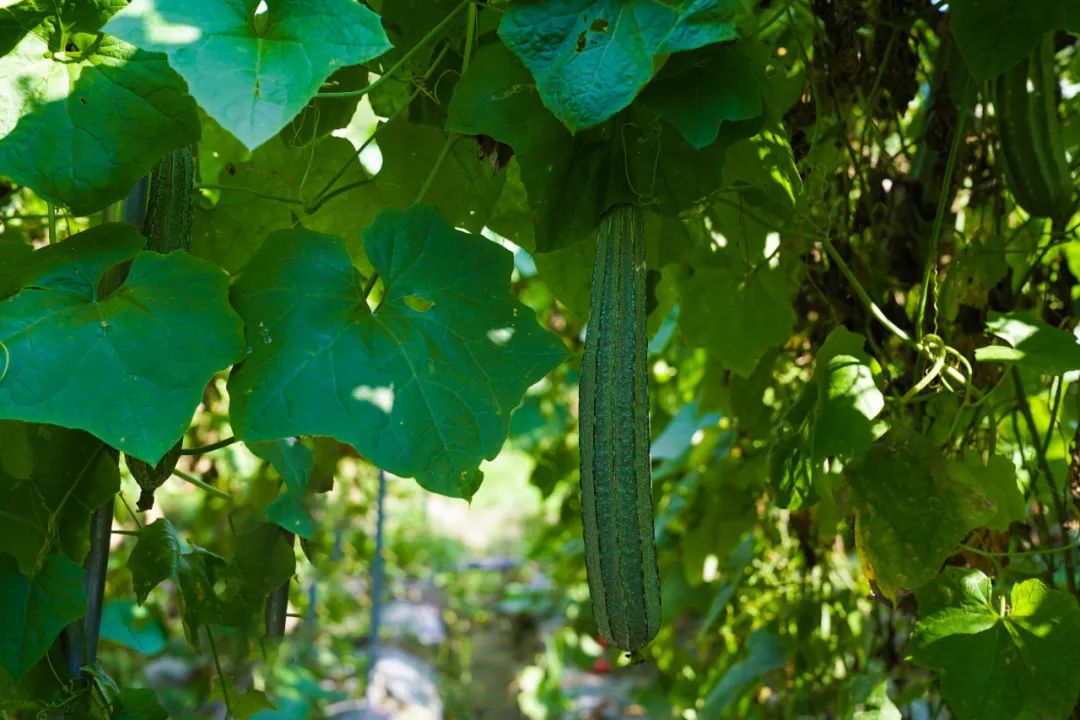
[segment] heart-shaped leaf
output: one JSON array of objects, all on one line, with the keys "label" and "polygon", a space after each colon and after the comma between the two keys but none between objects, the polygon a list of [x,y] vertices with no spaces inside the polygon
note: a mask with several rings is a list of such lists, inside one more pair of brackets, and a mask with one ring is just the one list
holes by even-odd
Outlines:
[{"label": "heart-shaped leaf", "polygon": [[355,0],[295,0],[269,3],[262,13],[259,0],[136,0],[106,23],[104,31],[146,50],[168,54],[169,63],[187,82],[191,92],[208,114],[252,150],[272,137],[302,110],[333,70],[373,59],[391,47],[377,14]]},{"label": "heart-shaped leaf", "polygon": [[528,389],[566,356],[560,342],[536,323],[534,315],[508,292],[513,255],[485,238],[453,230],[434,208],[415,207],[405,211],[384,210],[364,233],[366,253],[387,288],[374,313],[365,302],[362,284],[340,239],[297,228],[271,234],[240,277],[234,289],[234,303],[247,325],[250,355],[237,367],[229,381],[232,423],[238,435],[246,440],[265,440],[299,435],[324,435],[348,442],[377,465],[402,476],[413,477],[430,490],[457,497],[471,497],[481,481],[480,461],[496,456],[506,436],[511,412]]},{"label": "heart-shaped leaf", "polygon": [[[164,255],[138,252],[146,241],[131,225],[104,224],[32,253],[13,281],[19,291],[0,303],[0,340],[10,355],[9,368],[0,383],[0,417],[83,429],[125,452],[155,465],[186,429],[211,375],[229,366],[243,351],[241,323],[227,301],[227,278],[221,270],[181,252]],[[101,295],[98,282],[111,267],[134,258],[126,281],[113,294]]]}]

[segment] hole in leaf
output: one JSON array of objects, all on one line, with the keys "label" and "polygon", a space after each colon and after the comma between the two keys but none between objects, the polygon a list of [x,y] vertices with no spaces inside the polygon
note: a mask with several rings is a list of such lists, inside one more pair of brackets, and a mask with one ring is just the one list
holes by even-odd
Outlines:
[{"label": "hole in leaf", "polygon": [[79,100],[80,104],[85,105],[89,103],[85,97],[80,97]]},{"label": "hole in leaf", "polygon": [[413,310],[417,312],[426,312],[432,308],[435,304],[435,303],[419,295],[409,295],[404,298],[405,304]]},{"label": "hole in leaf", "polygon": [[577,40],[576,51],[580,52],[584,51],[586,44],[586,33],[587,32],[583,31],[578,35]]},{"label": "hole in leaf", "polygon": [[608,21],[598,18],[593,21],[590,28],[593,32],[602,33],[606,33],[609,25]]}]

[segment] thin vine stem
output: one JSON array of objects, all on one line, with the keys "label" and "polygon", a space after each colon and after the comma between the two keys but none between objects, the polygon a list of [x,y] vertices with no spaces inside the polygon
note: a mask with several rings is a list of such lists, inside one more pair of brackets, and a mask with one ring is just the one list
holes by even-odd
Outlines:
[{"label": "thin vine stem", "polygon": [[142,522],[127,500],[123,492],[116,493],[117,494],[130,516],[140,531],[144,529],[144,526]]},{"label": "thin vine stem", "polygon": [[207,624],[206,632],[211,650],[212,657],[221,687],[224,704],[225,704],[227,717],[232,718],[236,716],[231,705],[227,684],[227,680],[224,674],[221,666],[218,652],[211,628]]},{"label": "thin vine stem", "polygon": [[1049,548],[1017,551],[1010,551],[1002,552],[988,551],[962,543],[957,546],[964,550],[980,556],[988,558],[1009,557],[1024,557],[1037,556],[1060,553],[1066,553],[1074,549],[1074,545],[1067,545]]},{"label": "thin vine stem", "polygon": [[181,449],[180,455],[199,455],[227,447],[239,441],[235,436],[231,436],[224,439],[204,446],[190,447]]},{"label": "thin vine stem", "polygon": [[[904,330],[894,323],[872,299],[849,267],[844,261],[827,235],[822,235],[820,239],[830,257],[851,285],[856,295],[878,321],[901,341],[912,346],[920,353],[935,361],[938,355],[929,344],[915,340]],[[946,363],[941,371],[950,379],[965,386],[968,393],[977,399],[982,397],[982,393],[972,385],[970,379],[954,367]],[[950,349],[958,355],[960,354],[953,349],[946,347],[946,354]]]},{"label": "thin vine stem", "polygon": [[[413,201],[413,205],[419,205],[426,196],[458,137],[455,133],[449,133],[436,159]],[[466,26],[466,35],[462,66],[462,76],[467,69],[471,59],[477,12],[475,5],[469,5],[469,11]],[[380,276],[376,270],[369,279],[363,293],[365,300],[370,295]],[[453,11],[452,15],[465,5],[464,4]]]},{"label": "thin vine stem", "polygon": [[178,469],[174,469],[172,474],[194,486],[199,488],[210,494],[223,499],[231,499],[231,495],[224,491],[211,485],[192,475]]},{"label": "thin vine stem", "polygon": [[[1062,537],[1069,538],[1068,521],[1064,498],[1058,491],[1046,454],[1047,446],[1040,442],[1040,435],[1034,420],[1019,371],[1014,367],[1011,372],[1019,405],[1018,409],[1026,424],[1036,453],[1037,468],[1045,476],[1048,490],[1052,499]],[[1069,592],[1075,592],[1075,560],[1072,553],[1064,553],[1064,561]],[[1050,430],[1056,422],[1056,413],[1050,417]],[[1059,400],[1055,405],[1055,411],[1060,404]]]},{"label": "thin vine stem", "polygon": [[199,183],[195,187],[199,189],[230,191],[240,192],[250,194],[263,199],[280,202],[288,204],[303,205],[303,201],[298,199],[277,195],[263,193],[254,189],[241,186]]},{"label": "thin vine stem", "polygon": [[320,98],[343,97],[360,97],[373,91],[393,76],[403,67],[425,46],[448,26],[462,9],[469,7],[475,10],[471,0],[464,0],[426,34],[392,66],[374,81],[365,87],[349,91],[338,91],[320,92],[315,96]]},{"label": "thin vine stem", "polygon": [[49,244],[57,242],[57,226],[56,209],[53,203],[47,203],[47,211],[49,235]]},{"label": "thin vine stem", "polygon": [[[360,146],[353,157],[351,157],[341,166],[318,194],[310,207],[305,209],[308,214],[315,212],[333,197],[344,191],[340,189],[332,191],[333,186],[346,172],[354,157],[359,156],[376,138],[381,130],[396,119],[404,110],[408,108],[421,92],[421,88],[417,86],[406,102],[394,110],[384,121],[380,122],[373,132]],[[449,45],[444,45],[429,67],[420,78],[426,82],[449,50]]]},{"label": "thin vine stem", "polygon": [[[963,141],[967,110],[970,103],[971,82],[969,78],[965,85],[963,99],[957,112],[957,119],[944,173],[933,224],[927,247],[923,273],[923,279],[916,320],[916,339],[922,340],[927,317],[927,306],[930,285],[934,281],[937,264],[938,248],[948,207],[951,203],[953,178],[959,149]],[[933,322],[936,331],[936,313]]]}]

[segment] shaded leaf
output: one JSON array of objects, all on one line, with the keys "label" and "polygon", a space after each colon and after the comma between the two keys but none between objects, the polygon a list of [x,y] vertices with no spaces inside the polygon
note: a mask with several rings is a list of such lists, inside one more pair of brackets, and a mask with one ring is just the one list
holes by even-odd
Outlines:
[{"label": "shaded leaf", "polygon": [[894,430],[872,448],[850,477],[851,500],[856,512],[856,535],[857,547],[865,568],[886,597],[893,598],[900,589],[916,589],[935,576],[944,561],[971,530],[998,518],[1000,499],[961,461],[947,461],[921,437]]},{"label": "shaded leaf", "polygon": [[63,555],[49,556],[36,574],[29,577],[20,573],[15,558],[0,553],[0,665],[17,681],[42,657],[65,626],[86,614],[87,601],[83,585],[83,569]]},{"label": "shaded leaf", "polygon": [[[289,146],[278,136],[249,154],[237,145],[223,145],[218,152],[224,156],[213,159],[220,172],[214,181],[222,187],[217,204],[211,207],[197,205],[193,216],[192,253],[215,263],[234,273],[247,262],[271,232],[293,226],[298,221],[303,227],[339,235],[354,243],[359,241],[359,230],[377,209],[370,196],[370,177],[357,159],[355,148],[344,138],[326,137],[304,147]],[[344,188],[350,189],[320,203],[320,198],[327,187],[331,191]]]},{"label": "shaded leaf", "polygon": [[1011,590],[1009,607],[995,603],[989,578],[979,571],[950,568],[917,593],[919,618],[911,638],[911,656],[915,663],[938,670],[943,695],[958,720],[1011,720],[1018,717],[1065,717],[1070,713],[1080,691],[1080,680],[1074,670],[1080,659],[1080,611],[1074,598],[1065,592],[1048,589],[1040,580],[1032,579],[1015,584]]},{"label": "shaded leaf", "polygon": [[[480,483],[479,462],[497,455],[506,436],[510,414],[528,388],[566,356],[560,342],[537,325],[533,314],[507,292],[513,261],[511,253],[482,238],[453,230],[432,208],[417,207],[403,212],[384,210],[365,234],[365,247],[386,288],[378,309],[371,313],[363,296],[362,285],[339,239],[303,230],[282,231],[269,238],[236,284],[233,301],[248,325],[252,354],[236,368],[229,382],[232,422],[239,436],[252,441],[302,435],[326,435],[351,444],[374,464],[398,475],[416,478],[424,487],[451,496],[470,497]],[[420,298],[432,305],[423,311],[410,307],[409,298]]]},{"label": "shaded leaf", "polygon": [[755,682],[767,673],[782,668],[788,659],[779,638],[768,630],[758,629],[752,632],[745,642],[745,657],[730,667],[709,691],[699,715],[704,720],[718,720],[729,717],[732,707],[744,694],[755,686]]},{"label": "shaded leaf", "polygon": [[116,701],[118,706],[113,708],[113,720],[165,720],[169,719],[169,714],[160,704],[154,691],[150,689],[140,688],[122,688]]},{"label": "shaded leaf", "polygon": [[292,544],[286,539],[285,532],[274,523],[252,522],[236,534],[236,549],[233,562],[241,580],[238,595],[239,605],[234,608],[233,625],[242,626],[256,618],[261,621],[267,596],[290,579],[295,571],[295,561]]},{"label": "shaded leaf", "polygon": [[506,11],[498,32],[507,46],[517,54],[533,75],[544,103],[572,133],[596,125],[630,104],[641,88],[652,78],[655,58],[659,55],[688,50],[735,37],[733,0],[683,0],[667,3],[650,0],[575,0],[569,3],[556,0],[534,0],[512,4]]},{"label": "shaded leaf", "polygon": [[666,121],[676,127],[692,148],[701,149],[717,141],[721,123],[757,118],[764,111],[760,87],[763,73],[752,58],[741,51],[737,44],[721,44],[693,53],[681,53],[672,57],[653,81],[642,93],[640,101],[654,110]]},{"label": "shaded leaf", "polygon": [[987,324],[988,331],[1009,343],[1013,347],[987,346],[975,349],[975,359],[982,362],[1014,363],[1024,368],[1050,375],[1058,375],[1080,368],[1080,343],[1074,335],[1046,324],[1034,317],[1030,312],[1019,311],[1006,314],[991,312]]},{"label": "shaded leaf", "polygon": [[1023,4],[1009,0],[953,0],[949,3],[951,16],[950,29],[973,77],[979,81],[990,80],[1012,67],[1032,51],[1041,36],[1051,30],[1066,27],[1066,7],[1069,3],[1058,0],[1029,0]]},{"label": "shaded leaf", "polygon": [[[17,557],[21,573],[32,575],[54,546],[77,563],[82,563],[89,549],[89,526],[92,513],[119,490],[119,475],[115,458],[108,453],[103,443],[89,434],[52,426],[17,423],[13,425],[21,435],[29,454],[27,472],[22,478],[7,477],[0,471],[0,488],[5,492],[5,501],[0,508],[0,549]],[[0,454],[19,441],[12,437],[0,441]]]},{"label": "shaded leaf", "polygon": [[784,278],[780,273],[766,266],[754,268],[743,263],[727,267],[705,266],[696,268],[694,274],[684,281],[678,321],[684,341],[692,345],[704,347],[726,367],[744,377],[749,377],[760,359],[768,350],[784,342],[789,336],[795,321],[795,317]]},{"label": "shaded leaf", "polygon": [[103,609],[100,633],[101,638],[129,648],[147,657],[153,656],[165,649],[168,643],[164,630],[158,621],[147,609],[138,607],[135,602],[127,599],[114,599],[106,602]]},{"label": "shaded leaf", "polygon": [[172,524],[162,518],[140,530],[137,542],[129,557],[128,568],[132,574],[133,585],[139,604],[143,603],[152,589],[164,580],[172,580],[177,586],[181,616],[188,642],[198,646],[198,629],[205,624],[222,622],[223,618],[223,605],[216,592],[214,584],[227,564],[222,558],[182,539]]},{"label": "shaded leaf", "polygon": [[308,488],[314,467],[314,459],[311,450],[296,438],[286,438],[281,440],[247,443],[248,449],[259,457],[271,463],[283,481],[284,487],[277,498],[267,507],[267,516],[278,526],[309,540],[314,532],[313,522],[307,508],[307,501],[310,492]]}]

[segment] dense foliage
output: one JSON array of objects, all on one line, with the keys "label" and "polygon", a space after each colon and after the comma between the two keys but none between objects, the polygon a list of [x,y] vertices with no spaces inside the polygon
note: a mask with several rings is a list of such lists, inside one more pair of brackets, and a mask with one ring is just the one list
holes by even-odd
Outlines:
[{"label": "dense foliage", "polygon": [[[1080,501],[1080,265],[1075,178],[1080,149],[1080,0],[131,0],[7,0],[0,15],[0,716],[304,718],[367,693],[383,596],[439,596],[449,633],[434,658],[447,717],[645,716],[655,718],[1072,718],[1080,698],[1077,538]],[[599,220],[612,206],[644,208],[654,536],[663,603],[657,637],[631,658],[598,645],[585,574],[578,441],[578,388]],[[494,511],[493,547],[526,562],[494,576],[463,538]],[[609,703],[582,711],[569,681],[584,670],[617,686]],[[510,623],[521,645],[490,659],[493,617]],[[511,686],[516,708],[490,704]]]}]

